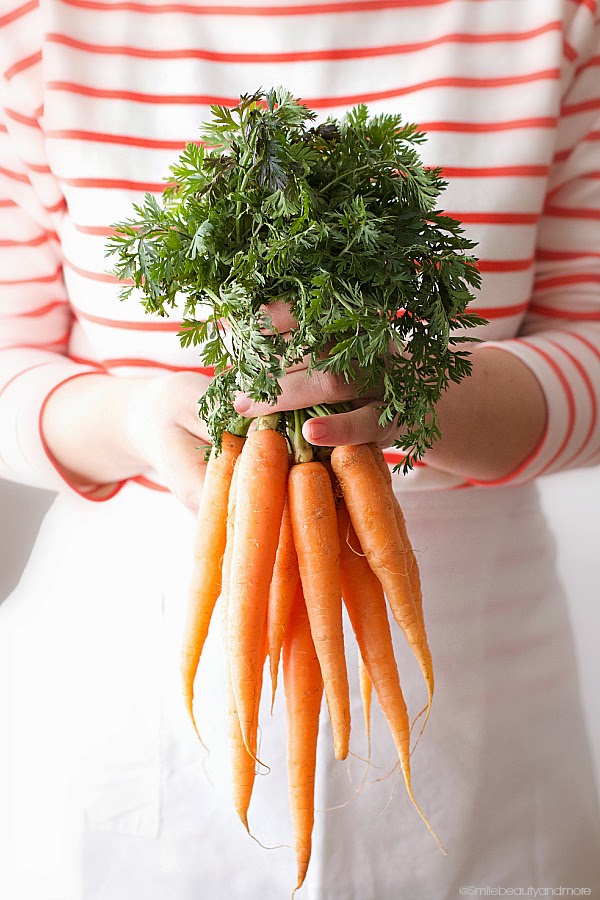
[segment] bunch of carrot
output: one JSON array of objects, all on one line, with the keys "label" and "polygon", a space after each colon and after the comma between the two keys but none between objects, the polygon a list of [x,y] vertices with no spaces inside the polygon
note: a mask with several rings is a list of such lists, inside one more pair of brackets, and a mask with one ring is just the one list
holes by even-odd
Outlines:
[{"label": "bunch of carrot", "polygon": [[373,445],[339,446],[325,460],[295,461],[284,432],[267,416],[245,439],[225,432],[220,453],[210,452],[199,514],[192,587],[182,660],[185,701],[194,725],[193,695],[196,672],[215,606],[220,596],[225,646],[229,735],[231,745],[234,801],[237,813],[246,828],[256,769],[258,717],[265,662],[269,656],[273,697],[282,653],[287,722],[289,795],[298,872],[297,889],[303,884],[310,859],[319,714],[324,691],[331,721],[336,759],[345,760],[350,745],[350,704],[342,622],[342,598],[346,607],[360,652],[361,684],[367,721],[372,686],[392,733],[408,794],[423,818],[411,791],[409,721],[394,654],[385,598],[421,667],[428,691],[428,714],[435,684],[425,629],[419,572],[383,453]]}]

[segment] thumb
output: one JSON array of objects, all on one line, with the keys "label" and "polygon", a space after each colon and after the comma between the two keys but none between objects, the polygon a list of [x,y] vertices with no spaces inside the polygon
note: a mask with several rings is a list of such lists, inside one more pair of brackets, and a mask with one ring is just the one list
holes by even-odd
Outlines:
[{"label": "thumb", "polygon": [[160,473],[163,477],[169,489],[181,502],[193,512],[197,513],[203,488],[206,466],[204,459],[204,452],[206,445],[196,436],[183,429],[179,428],[169,434],[166,440]]}]

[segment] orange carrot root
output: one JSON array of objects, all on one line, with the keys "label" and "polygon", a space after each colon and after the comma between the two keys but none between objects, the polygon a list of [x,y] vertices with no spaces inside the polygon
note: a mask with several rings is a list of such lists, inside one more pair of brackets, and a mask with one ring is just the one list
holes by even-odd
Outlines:
[{"label": "orange carrot root", "polygon": [[332,466],[339,481],[350,518],[370,567],[377,576],[382,586],[395,619],[402,630],[422,670],[431,704],[434,684],[432,663],[426,635],[413,593],[409,571],[414,568],[397,523],[393,494],[390,485],[380,470],[370,446],[366,445],[334,447],[331,458]]},{"label": "orange carrot root", "polygon": [[194,680],[216,602],[221,591],[221,570],[226,541],[227,509],[230,486],[234,467],[244,445],[244,439],[225,432],[223,436],[222,451],[217,455],[212,450],[207,467],[197,520],[194,554],[194,561],[180,667],[183,681],[184,701],[197,734],[202,743],[194,718],[193,705]]},{"label": "orange carrot root", "polygon": [[372,684],[359,648],[358,649],[358,661],[359,683],[364,716],[366,734],[367,738],[367,754],[370,761],[371,754],[371,712]]},{"label": "orange carrot root", "polygon": [[412,803],[442,851],[446,852],[417,803],[412,790],[410,766],[410,730],[407,710],[400,684],[382,587],[366,558],[354,551],[361,547],[344,503],[338,507],[338,522],[341,552],[341,571],[343,596],[364,664],[376,693],[379,705],[390,727],[398,755],[407,791]]},{"label": "orange carrot root", "polygon": [[286,497],[281,524],[279,540],[269,595],[267,617],[267,641],[272,687],[271,710],[272,711],[276,694],[279,662],[286,628],[299,581],[299,573],[297,555],[294,543],[288,501]]},{"label": "orange carrot root", "polygon": [[284,686],[286,701],[288,736],[288,771],[290,803],[297,864],[297,882],[295,890],[299,889],[304,881],[310,860],[314,811],[314,791],[319,718],[323,692],[323,682],[301,587],[299,587],[293,605],[283,646]]},{"label": "orange carrot root", "polygon": [[276,555],[285,498],[288,469],[288,446],[283,435],[273,430],[265,429],[252,432],[247,439],[240,457],[237,488],[237,493],[228,608],[228,645],[233,691],[244,743],[251,756],[256,760],[256,721],[264,661],[262,635],[266,620],[269,591]]},{"label": "orange carrot root", "polygon": [[350,711],[349,690],[344,647],[339,559],[340,554],[335,505],[330,475],[320,462],[307,462],[291,466],[288,481],[288,494],[294,541],[297,550],[300,576],[310,623],[311,631],[323,676],[325,693],[333,730],[335,757],[340,760],[347,757],[350,732]]}]

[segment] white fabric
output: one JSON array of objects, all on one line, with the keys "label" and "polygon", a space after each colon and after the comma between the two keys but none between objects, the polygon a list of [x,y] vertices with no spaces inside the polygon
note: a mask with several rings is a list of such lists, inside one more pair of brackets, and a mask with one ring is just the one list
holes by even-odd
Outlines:
[{"label": "white fabric", "polygon": [[[211,752],[206,761],[184,712],[177,671],[194,518],[171,497],[128,485],[110,502],[92,505],[74,496],[61,496],[49,512],[23,582],[0,611],[0,717],[5,735],[0,751],[1,796],[16,799],[0,811],[0,896],[16,900],[274,900],[289,896],[295,883],[295,861],[291,849],[263,849],[247,836],[233,813],[225,732],[218,609],[197,681],[197,720]],[[552,543],[539,510],[535,486],[405,494],[401,499],[423,576],[426,621],[436,670],[436,694],[429,724],[413,758],[414,793],[449,852],[444,859],[410,804],[395,777],[364,786],[358,798],[341,809],[326,811],[351,799],[364,773],[363,762],[335,763],[326,709],[322,712],[313,856],[303,897],[312,900],[455,900],[460,884],[519,886],[578,885],[600,891],[598,807],[578,696],[576,668],[564,598],[554,581]],[[260,754],[272,771],[257,778],[249,819],[254,833],[265,845],[291,844],[286,784],[284,711],[280,696],[272,719],[263,708]],[[423,681],[400,633],[395,628],[397,653],[410,713],[414,715],[424,703]],[[371,782],[388,772],[394,761],[393,744],[374,702]],[[348,634],[348,656],[353,695],[353,753],[366,756],[352,637]]]}]

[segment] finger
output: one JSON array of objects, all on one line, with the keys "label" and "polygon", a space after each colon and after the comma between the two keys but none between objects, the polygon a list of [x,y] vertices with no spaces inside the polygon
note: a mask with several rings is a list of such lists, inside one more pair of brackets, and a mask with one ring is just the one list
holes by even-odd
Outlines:
[{"label": "finger", "polygon": [[383,427],[378,423],[380,413],[378,403],[369,403],[350,412],[310,419],[303,425],[303,435],[308,442],[317,446],[355,445],[365,443],[375,443],[383,447],[391,445],[395,427],[393,423]]},{"label": "finger", "polygon": [[242,415],[252,417],[269,414],[274,412],[300,409],[320,404],[331,404],[355,399],[358,395],[355,384],[346,382],[343,377],[330,372],[314,371],[309,375],[305,368],[287,373],[280,381],[282,392],[274,404],[253,402],[246,394],[238,394],[234,404],[236,411]]},{"label": "finger", "polygon": [[297,325],[297,320],[291,315],[289,303],[279,300],[261,307],[261,312],[271,317],[272,328],[280,334],[284,334],[293,330]]},{"label": "finger", "polygon": [[204,481],[206,466],[204,459],[204,446],[198,438],[183,429],[177,429],[167,435],[162,449],[161,474],[172,493],[187,507],[197,514]]}]

